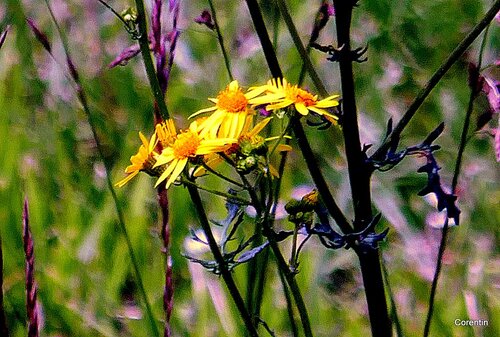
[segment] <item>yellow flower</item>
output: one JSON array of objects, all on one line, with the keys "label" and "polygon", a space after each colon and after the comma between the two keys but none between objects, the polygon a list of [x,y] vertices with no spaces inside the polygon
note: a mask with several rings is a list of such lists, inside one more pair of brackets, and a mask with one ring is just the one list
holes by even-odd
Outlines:
[{"label": "yellow flower", "polygon": [[333,122],[337,121],[338,117],[329,113],[325,108],[331,108],[339,105],[338,99],[339,95],[332,95],[322,100],[318,100],[318,96],[298,87],[297,85],[292,85],[285,79],[277,79],[270,80],[266,86],[267,94],[257,98],[253,101],[255,105],[267,104],[270,100],[273,103],[266,106],[267,111],[278,110],[293,105],[298,112],[303,115],[308,115],[310,111],[326,117]]},{"label": "yellow flower", "polygon": [[[215,106],[200,110],[189,117],[191,118],[206,112],[215,112],[205,120],[201,125],[201,129],[200,136],[204,137],[208,133],[211,138],[215,138],[220,133],[230,138],[238,138],[242,131],[246,121],[246,117],[255,113],[251,107],[254,103],[255,98],[267,90],[265,86],[253,88],[246,93],[239,87],[238,81],[234,80],[228,85],[225,90],[221,91],[216,98],[208,98],[211,102],[215,103]],[[265,102],[270,104],[270,101]]]},{"label": "yellow flower", "polygon": [[[246,116],[247,117],[241,134],[236,141],[229,146],[225,152],[226,155],[230,156],[240,151],[247,155],[255,150],[259,147],[266,146],[265,142],[279,139],[279,137],[262,138],[259,134],[267,125],[271,121],[272,117],[265,118],[252,127],[253,121],[253,115]],[[213,169],[225,160],[218,154],[214,153],[206,156],[205,161],[206,165]],[[291,151],[291,146],[284,144],[277,144],[275,151],[280,152]],[[200,167],[194,172],[194,176],[200,176],[206,174],[206,169],[203,167]],[[271,165],[270,170],[274,176],[278,176],[277,171]],[[219,132],[219,137],[227,137],[224,133]]]},{"label": "yellow flower", "polygon": [[154,176],[156,172],[152,169],[155,163],[155,158],[158,154],[154,151],[158,141],[156,134],[153,134],[150,141],[139,131],[140,140],[141,139],[142,143],[137,154],[132,156],[130,160],[132,164],[127,167],[125,171],[128,175],[122,180],[115,184],[115,186],[122,187],[127,183],[141,171],[145,171],[149,174]]},{"label": "yellow flower", "polygon": [[165,121],[156,125],[155,129],[159,144],[161,145],[161,148],[165,148],[169,146],[174,143],[177,135],[173,119],[169,119]]},{"label": "yellow flower", "polygon": [[205,139],[199,135],[200,127],[195,120],[186,131],[182,131],[174,137],[174,141],[164,147],[161,154],[156,157],[156,163],[153,168],[155,168],[166,164],[166,168],[161,175],[156,183],[155,187],[168,178],[166,185],[166,189],[178,178],[188,163],[189,159],[199,156],[225,151],[232,143],[236,142],[236,139],[228,138]]}]

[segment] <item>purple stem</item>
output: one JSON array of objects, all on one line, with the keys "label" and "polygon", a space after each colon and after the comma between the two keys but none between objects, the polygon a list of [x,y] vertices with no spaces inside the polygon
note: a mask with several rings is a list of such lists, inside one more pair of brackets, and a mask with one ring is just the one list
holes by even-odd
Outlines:
[{"label": "purple stem", "polygon": [[35,271],[34,262],[34,241],[30,230],[29,223],[28,202],[27,198],[25,198],[23,210],[23,240],[26,262],[26,288],[27,302],[26,306],[27,310],[28,326],[28,337],[39,337],[39,310],[37,300],[37,291],[38,287],[34,275]]},{"label": "purple stem", "polygon": [[170,238],[169,211],[168,192],[163,183],[158,190],[158,201],[162,215],[162,227],[161,234],[163,241],[165,257],[166,257],[165,276],[165,283],[163,299],[163,305],[166,317],[165,319],[164,337],[170,337],[171,335],[170,319],[173,307],[173,292],[174,292],[172,268],[170,252]]}]

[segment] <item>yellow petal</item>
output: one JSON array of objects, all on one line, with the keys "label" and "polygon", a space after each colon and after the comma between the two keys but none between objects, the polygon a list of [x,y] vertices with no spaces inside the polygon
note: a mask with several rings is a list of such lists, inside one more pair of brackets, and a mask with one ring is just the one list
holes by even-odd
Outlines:
[{"label": "yellow petal", "polygon": [[120,187],[122,187],[127,183],[139,173],[139,171],[134,171],[123,179],[116,183],[115,186]]},{"label": "yellow petal", "polygon": [[233,91],[237,91],[239,89],[239,85],[237,80],[233,80],[229,85],[229,87],[228,85],[229,90]]},{"label": "yellow petal", "polygon": [[216,110],[218,108],[215,106],[213,107],[211,107],[199,110],[188,117],[188,119],[194,118],[195,117],[206,112],[208,112]]},{"label": "yellow petal", "polygon": [[166,188],[168,189],[171,184],[177,179],[184,169],[188,161],[188,158],[184,158],[184,159],[179,160],[175,168],[170,176],[169,180],[167,181]]},{"label": "yellow petal", "polygon": [[305,116],[308,115],[309,111],[307,107],[302,103],[296,103],[295,105],[295,109],[301,114]]},{"label": "yellow petal", "polygon": [[170,163],[169,165],[166,169],[161,175],[158,179],[155,185],[155,188],[169,176],[178,164],[178,160],[177,159]]},{"label": "yellow petal", "polygon": [[250,137],[253,137],[261,132],[267,124],[271,121],[272,117],[269,117],[264,119],[254,126],[254,127],[249,133]]}]

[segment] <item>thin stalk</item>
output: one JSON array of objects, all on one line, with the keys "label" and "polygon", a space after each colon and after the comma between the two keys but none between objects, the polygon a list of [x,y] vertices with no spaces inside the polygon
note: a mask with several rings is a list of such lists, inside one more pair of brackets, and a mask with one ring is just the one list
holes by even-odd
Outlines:
[{"label": "thin stalk", "polygon": [[217,36],[218,40],[223,56],[226,68],[230,81],[233,81],[233,76],[231,70],[230,60],[225,47],[223,38],[217,19],[215,7],[212,0],[208,0],[209,5],[211,10],[212,16],[214,22],[214,26]]},{"label": "thin stalk", "polygon": [[253,337],[257,337],[258,334],[252,320],[239,291],[220,251],[217,243],[212,233],[210,225],[206,214],[203,205],[200,195],[197,188],[190,184],[186,185],[192,200],[201,225],[205,233],[209,246],[214,257],[218,264],[220,272],[233,299],[243,320],[249,334]]},{"label": "thin stalk", "polygon": [[245,186],[242,184],[220,173],[213,169],[204,162],[203,162],[202,166],[209,172],[222,179],[243,189],[245,189]]},{"label": "thin stalk", "polygon": [[280,270],[283,274],[290,288],[290,290],[298,310],[305,336],[308,337],[313,337],[312,329],[308,315],[307,308],[303,299],[300,288],[297,283],[295,278],[295,274],[291,271],[284,258],[281,252],[277,243],[271,235],[269,235],[268,238],[270,246],[277,261]]},{"label": "thin stalk", "polygon": [[158,80],[151,56],[150,51],[148,34],[146,14],[143,1],[141,0],[135,0],[136,7],[138,15],[139,37],[138,41],[140,46],[141,53],[143,58],[148,79],[151,88],[161,116],[164,120],[169,119],[169,113],[165,102],[164,95]]},{"label": "thin stalk", "polygon": [[295,225],[292,238],[292,245],[291,254],[289,262],[290,268],[291,270],[296,271],[296,267],[297,258],[296,253],[297,247],[298,227],[299,226]]},{"label": "thin stalk", "polygon": [[396,304],[391,286],[390,287],[389,275],[388,271],[386,267],[385,260],[384,262],[383,258],[381,264],[385,283],[391,305],[391,319],[393,320],[395,327],[397,337],[403,337],[404,335],[399,317],[397,310]]},{"label": "thin stalk", "polygon": [[[303,128],[300,122],[300,118],[294,116],[291,121],[293,130],[297,140],[297,142],[305,160],[312,178],[317,188],[320,195],[330,214],[344,233],[351,233],[352,229],[348,221],[338,206],[329,189],[325,179],[319,167],[317,160],[307,139]],[[282,79],[283,75],[268,34],[259,6],[256,0],[246,0],[254,26],[261,43],[268,65],[273,77]]]},{"label": "thin stalk", "polygon": [[248,200],[241,198],[237,196],[215,190],[210,189],[199,185],[190,180],[186,179],[181,179],[181,183],[188,185],[215,195],[217,195],[225,198],[228,200],[233,200],[243,205],[249,205],[251,204]]},{"label": "thin stalk", "polygon": [[0,335],[3,336],[8,337],[9,335],[4,306],[3,295],[3,259],[2,242],[2,238],[0,233]]},{"label": "thin stalk", "polygon": [[[477,70],[472,75],[471,81],[472,85],[466,114],[464,121],[459,148],[457,155],[452,182],[452,194],[456,193],[456,189],[458,182],[458,178],[460,173],[463,156],[467,142],[467,136],[470,125],[470,121],[473,110],[474,101],[477,96],[476,86],[478,81],[479,71],[481,68],[483,55],[486,43],[488,31],[488,28],[486,28],[482,41],[478,58]],[[444,224],[437,259],[436,268],[432,283],[427,316],[424,328],[423,336],[428,337],[429,336],[433,313],[438,281],[442,267],[442,261],[446,247],[447,237],[449,230],[449,222],[447,217]]]},{"label": "thin stalk", "polygon": [[290,324],[292,332],[293,337],[297,337],[299,336],[297,324],[295,320],[295,319],[292,300],[285,278],[280,269],[278,272],[283,287],[283,291],[285,295],[287,306],[288,317],[290,318]]},{"label": "thin stalk", "polygon": [[[350,41],[350,30],[353,6],[353,2],[335,0],[334,4],[336,15],[336,27],[338,44],[344,46],[340,52],[339,62],[343,101],[343,132],[353,206],[355,214],[354,227],[355,231],[362,231],[372,219],[370,179],[371,171],[365,163],[365,156],[361,148],[358,124],[353,71]],[[358,252],[368,308],[372,337],[392,337],[392,329],[388,311],[378,250],[372,250],[366,253]]]},{"label": "thin stalk", "polygon": [[496,0],[490,9],[483,18],[467,35],[451,53],[440,67],[439,67],[426,84],[424,88],[420,91],[401,119],[396,125],[391,133],[386,137],[381,145],[373,155],[373,158],[377,158],[384,154],[394,139],[399,137],[405,128],[432,90],[440,81],[446,73],[451,67],[469,47],[479,35],[489,24],[493,20],[500,9],[500,0]]},{"label": "thin stalk", "polygon": [[325,97],[329,95],[318,74],[315,70],[310,59],[308,50],[310,48],[308,44],[308,49],[306,49],[302,43],[297,30],[294,24],[291,16],[286,5],[285,0],[276,0],[286,25],[292,37],[292,39],[301,57],[303,64],[309,73],[310,77],[320,94]]},{"label": "thin stalk", "polygon": [[111,178],[111,167],[104,155],[104,150],[97,133],[96,125],[89,107],[83,85],[75,65],[72,61],[69,50],[67,38],[60,27],[57,21],[50,5],[49,0],[45,0],[47,7],[62,42],[67,61],[70,71],[71,76],[77,85],[77,94],[86,116],[94,139],[99,156],[104,165],[105,171],[106,181],[113,200],[118,217],[118,222],[125,239],[132,264],[138,286],[145,305],[147,314],[154,336],[158,337],[160,336],[144,286],[140,272],[138,262],[133,249],[132,243],[127,230],[122,209],[115,191]]},{"label": "thin stalk", "polygon": [[113,13],[117,19],[118,18],[127,28],[128,24],[119,13],[114,10],[114,8],[109,5],[109,4],[102,0],[98,0],[98,2],[99,2]]},{"label": "thin stalk", "polygon": [[163,299],[163,305],[165,313],[164,337],[170,337],[172,333],[171,328],[170,320],[173,309],[173,295],[174,291],[173,274],[170,251],[171,229],[169,218],[169,210],[168,191],[165,187],[165,183],[162,183],[157,190],[158,202],[161,211],[162,217],[161,235],[163,243],[163,247],[165,256],[165,281]]}]

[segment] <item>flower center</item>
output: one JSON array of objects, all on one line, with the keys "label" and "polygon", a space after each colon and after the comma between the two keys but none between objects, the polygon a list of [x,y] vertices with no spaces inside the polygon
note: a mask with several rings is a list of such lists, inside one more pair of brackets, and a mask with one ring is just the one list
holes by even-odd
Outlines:
[{"label": "flower center", "polygon": [[217,103],[217,107],[222,110],[235,113],[239,112],[243,112],[247,108],[248,102],[247,98],[244,95],[241,89],[239,88],[236,90],[231,90],[227,88],[223,91],[221,91],[217,97],[218,101]]},{"label": "flower center", "polygon": [[316,98],[310,93],[302,89],[301,89],[296,86],[292,87],[289,87],[286,93],[286,98],[291,100],[295,102],[296,103],[302,103],[306,106],[310,106],[316,104]]},{"label": "flower center", "polygon": [[188,132],[181,133],[177,138],[172,146],[174,155],[177,159],[183,159],[192,156],[194,156],[199,146],[201,141],[197,133],[190,131],[186,131]]}]

